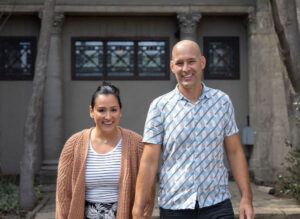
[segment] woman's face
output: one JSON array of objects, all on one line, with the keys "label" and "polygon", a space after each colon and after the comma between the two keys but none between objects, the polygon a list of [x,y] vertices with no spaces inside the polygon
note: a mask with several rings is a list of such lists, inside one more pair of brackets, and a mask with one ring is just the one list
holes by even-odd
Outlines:
[{"label": "woman's face", "polygon": [[120,118],[122,113],[117,99],[114,95],[110,94],[99,94],[95,99],[94,104],[94,108],[92,109],[90,105],[90,116],[94,119],[96,126],[101,132],[105,132],[109,134],[111,132],[115,131],[115,130],[119,123]]}]

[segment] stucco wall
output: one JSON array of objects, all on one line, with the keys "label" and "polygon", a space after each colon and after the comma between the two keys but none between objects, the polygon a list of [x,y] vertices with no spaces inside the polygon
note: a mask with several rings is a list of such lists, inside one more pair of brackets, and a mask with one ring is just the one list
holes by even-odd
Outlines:
[{"label": "stucco wall", "polygon": [[[175,34],[179,29],[175,14],[168,16],[129,16],[125,17],[109,16],[105,17],[95,16],[78,16],[66,14],[62,30],[63,87],[63,111],[64,141],[74,133],[82,129],[92,126],[94,122],[90,119],[88,108],[92,94],[101,81],[71,81],[71,37],[93,36],[98,37],[130,37],[134,36],[149,37],[154,36],[169,37],[170,57],[172,47],[177,40]],[[32,81],[0,81],[0,99],[1,103],[0,118],[0,150],[1,167],[5,173],[17,173],[19,169],[19,162],[22,152],[23,129],[28,101],[31,94]],[[202,36],[240,36],[240,54],[241,80],[235,81],[206,81],[206,85],[226,91],[231,97],[236,110],[236,116],[240,130],[246,125],[246,117],[248,113],[247,72],[247,57],[246,32],[242,23],[242,17],[215,17],[203,16],[198,27],[198,43],[202,45]],[[110,81],[120,88],[123,105],[123,113],[120,125],[142,134],[147,112],[149,105],[154,98],[175,88],[176,82],[174,75],[170,71],[170,80],[154,81]],[[0,35],[38,35],[40,22],[37,16],[28,16],[16,17],[12,16]],[[42,145],[40,146],[37,168],[40,165]]]},{"label": "stucco wall", "polygon": [[[23,150],[23,130],[28,103],[32,88],[32,81],[0,81],[0,164],[1,170],[5,173],[11,173],[11,174],[19,172],[19,163]],[[11,16],[8,21],[0,32],[0,36],[38,36],[40,22],[38,18],[33,16]],[[39,166],[39,159],[36,166]]]},{"label": "stucco wall", "polygon": [[200,21],[198,28],[198,40],[199,44],[203,49],[203,37],[208,36],[224,36],[222,37],[230,36],[239,37],[240,69],[240,80],[208,80],[204,81],[208,86],[219,89],[227,93],[230,97],[232,101],[235,108],[235,114],[238,127],[241,133],[243,128],[247,125],[247,115],[249,115],[248,98],[248,73],[247,69],[248,65],[247,60],[248,60],[247,39],[246,26],[242,24],[245,22],[245,18],[241,16],[232,17],[224,16],[204,16]]},{"label": "stucco wall", "polygon": [[[89,116],[88,107],[90,103],[91,95],[101,82],[99,81],[71,81],[71,45],[70,41],[71,37],[88,36],[104,37],[107,36],[116,37],[147,36],[156,36],[169,37],[170,48],[175,42],[174,34],[177,30],[176,18],[175,17],[67,17],[65,21],[63,35],[64,63],[64,112],[65,138],[67,138],[73,133],[84,128],[90,127],[93,123]],[[176,84],[172,73],[170,72],[171,80],[157,81],[110,81],[121,89],[121,99],[123,103],[123,112],[120,125],[142,134],[147,111],[150,103],[154,98],[172,89]]]}]

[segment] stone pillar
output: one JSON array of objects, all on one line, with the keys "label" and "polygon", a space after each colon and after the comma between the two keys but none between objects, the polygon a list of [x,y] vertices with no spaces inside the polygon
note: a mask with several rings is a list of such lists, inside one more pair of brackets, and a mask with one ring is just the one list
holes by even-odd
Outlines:
[{"label": "stone pillar", "polygon": [[248,35],[249,57],[248,67],[249,79],[249,102],[250,124],[254,129],[254,143],[253,152],[251,156],[249,169],[253,172],[256,180],[266,182],[276,180],[276,174],[281,167],[281,163],[284,159],[287,150],[284,144],[284,139],[288,136],[289,128],[286,97],[285,96],[285,87],[283,75],[284,69],[281,61],[277,44],[277,38],[273,27],[272,16],[270,12],[269,4],[267,0],[256,0],[257,11],[249,13],[248,22]]},{"label": "stone pillar", "polygon": [[63,85],[63,65],[62,45],[61,32],[64,18],[64,14],[60,12],[57,12],[54,19],[49,55],[47,70],[47,80],[46,85],[44,106],[43,117],[43,163],[42,170],[47,171],[56,171],[58,158],[63,144]]},{"label": "stone pillar", "polygon": [[196,32],[197,28],[197,25],[202,16],[201,13],[197,13],[193,12],[195,13],[179,13],[177,14],[177,18],[179,22],[180,32],[180,40],[185,40],[183,39],[197,41],[197,36]]}]

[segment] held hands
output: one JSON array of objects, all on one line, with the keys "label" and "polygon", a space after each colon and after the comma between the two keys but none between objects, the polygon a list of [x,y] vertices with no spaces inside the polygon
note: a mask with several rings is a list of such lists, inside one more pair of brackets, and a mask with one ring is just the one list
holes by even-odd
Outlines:
[{"label": "held hands", "polygon": [[246,219],[244,218],[250,219],[254,219],[254,214],[255,216],[252,204],[252,201],[245,198],[242,198],[240,202],[239,211],[239,219]]},{"label": "held hands", "polygon": [[142,211],[141,208],[138,208],[134,206],[132,212],[132,214],[133,218],[131,219],[146,219],[143,209]]}]

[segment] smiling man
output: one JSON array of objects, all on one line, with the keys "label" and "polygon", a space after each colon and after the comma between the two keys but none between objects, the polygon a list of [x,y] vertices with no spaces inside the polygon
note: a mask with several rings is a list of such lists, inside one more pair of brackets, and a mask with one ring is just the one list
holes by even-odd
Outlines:
[{"label": "smiling man", "polygon": [[145,204],[149,198],[155,179],[160,155],[162,151],[162,162],[159,180],[160,184],[159,198],[158,203],[160,207],[160,218],[165,219],[188,219],[235,218],[230,200],[230,193],[228,189],[228,172],[223,161],[224,149],[227,156],[229,165],[241,193],[241,200],[239,209],[240,218],[254,219],[254,213],[252,205],[252,198],[246,161],[238,136],[238,130],[234,116],[234,110],[229,96],[221,91],[207,87],[202,81],[202,73],[206,63],[205,57],[203,57],[197,43],[188,40],[184,40],[177,43],[173,48],[170,66],[172,71],[175,75],[178,83],[174,90],[157,98],[151,103],[145,125],[143,140],[145,145],[137,180],[135,200],[133,211],[133,219],[139,219],[144,218]]}]

